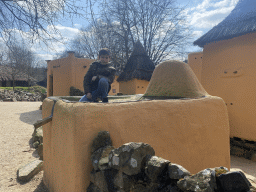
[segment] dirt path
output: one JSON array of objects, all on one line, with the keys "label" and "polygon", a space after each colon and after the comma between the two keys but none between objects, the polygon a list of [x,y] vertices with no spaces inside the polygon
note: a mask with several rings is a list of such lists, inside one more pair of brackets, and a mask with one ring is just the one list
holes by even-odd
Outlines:
[{"label": "dirt path", "polygon": [[0,192],[41,192],[45,191],[43,185],[42,180],[43,172],[41,172],[33,178],[30,182],[26,183],[21,183],[17,181],[17,171],[20,166],[36,159],[40,159],[38,155],[34,148],[31,148],[31,142],[32,134],[34,130],[33,125],[37,120],[41,119],[41,112],[38,107],[43,103],[41,102],[0,102]]},{"label": "dirt path", "polygon": [[[21,183],[17,181],[17,171],[20,166],[27,163],[40,158],[35,150],[36,149],[31,148],[31,141],[33,130],[34,130],[33,125],[37,120],[41,119],[41,111],[38,109],[42,102],[0,102],[0,192],[47,192],[47,190],[44,186],[42,180],[43,175],[43,171],[34,177],[30,182],[26,183]],[[256,162],[250,161],[239,157],[231,156],[231,168],[238,168],[251,175],[251,183],[253,179],[256,184]]]}]

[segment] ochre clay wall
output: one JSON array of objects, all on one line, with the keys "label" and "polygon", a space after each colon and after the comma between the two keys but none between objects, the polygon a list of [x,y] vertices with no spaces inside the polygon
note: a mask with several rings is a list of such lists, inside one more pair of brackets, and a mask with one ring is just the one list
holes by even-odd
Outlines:
[{"label": "ochre clay wall", "polygon": [[143,94],[145,93],[149,83],[149,81],[143,80],[133,79],[129,81],[123,81],[119,82],[119,92],[120,92],[127,95],[138,94]]},{"label": "ochre clay wall", "polygon": [[136,94],[144,94],[146,91],[149,84],[149,81],[143,80],[134,79],[136,80]]},{"label": "ochre clay wall", "polygon": [[89,59],[76,58],[73,53],[71,56],[72,58],[72,63],[70,63],[71,67],[72,81],[71,86],[73,86],[81,90],[82,91],[84,91],[83,84],[84,77],[88,70],[90,66],[90,64],[95,60]]},{"label": "ochre clay wall", "polygon": [[119,82],[119,92],[124,93],[122,94],[128,95],[135,94],[136,92],[136,81],[137,80],[133,79],[129,81],[123,81]]},{"label": "ochre clay wall", "polygon": [[231,137],[237,137],[249,140],[256,140],[256,120],[255,116],[256,112],[256,83],[255,85],[256,77],[256,63],[255,65],[256,57],[255,51],[256,47],[256,33],[253,33],[234,38],[229,40],[225,40],[207,45],[205,45],[203,52],[203,63],[202,68],[201,83],[207,92],[211,95],[215,95],[223,98],[227,106],[228,110]]},{"label": "ochre clay wall", "polygon": [[192,69],[199,81],[200,83],[201,81],[202,66],[203,52],[193,52],[195,53],[190,53],[188,56],[188,63],[191,69]]},{"label": "ochre clay wall", "polygon": [[[72,83],[72,80],[71,67],[70,63],[72,63],[72,58],[70,57],[66,57],[68,58],[64,58],[51,61],[48,62],[47,77],[49,83],[50,79],[49,75],[53,75],[53,83],[52,88],[53,86],[53,93],[52,91],[53,96],[56,96],[69,95],[69,90]],[[51,90],[50,91],[50,86],[47,86],[47,96],[50,96]],[[50,84],[51,83],[47,84],[50,85]]]},{"label": "ochre clay wall", "polygon": [[[52,122],[43,126],[44,138],[44,182],[51,192],[71,192],[69,191],[81,192],[85,191],[89,184],[92,167],[90,156],[92,141],[97,135],[99,131],[109,131],[113,142],[113,147],[118,147],[125,143],[132,142],[142,142],[150,144],[156,150],[156,155],[169,160],[173,163],[177,163],[183,166],[192,173],[196,173],[203,169],[213,167],[224,166],[230,169],[229,123],[225,104],[221,98],[210,96],[198,99],[176,100],[160,100],[120,103],[66,103],[62,101],[58,101],[55,105]],[[43,103],[43,108],[42,113],[44,118],[50,115],[53,103],[51,99],[45,99]]]},{"label": "ochre clay wall", "polygon": [[117,82],[117,80],[118,76],[115,76],[115,78],[112,84],[111,85],[111,89],[109,93],[107,94],[110,95],[117,95],[115,94],[119,93],[119,82]]}]

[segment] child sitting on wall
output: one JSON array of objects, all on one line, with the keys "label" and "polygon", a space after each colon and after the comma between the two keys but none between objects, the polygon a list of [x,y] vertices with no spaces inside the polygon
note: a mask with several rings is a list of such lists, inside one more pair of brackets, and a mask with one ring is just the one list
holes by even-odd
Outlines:
[{"label": "child sitting on wall", "polygon": [[115,68],[111,66],[110,59],[110,51],[106,48],[99,50],[99,52],[98,61],[94,62],[91,64],[89,69],[84,78],[83,85],[84,83],[84,91],[85,95],[78,101],[81,102],[85,101],[92,102],[97,102],[99,97],[103,102],[108,102],[108,97],[107,99],[108,94],[111,89],[111,84],[113,83],[115,76],[115,72],[116,72]]}]

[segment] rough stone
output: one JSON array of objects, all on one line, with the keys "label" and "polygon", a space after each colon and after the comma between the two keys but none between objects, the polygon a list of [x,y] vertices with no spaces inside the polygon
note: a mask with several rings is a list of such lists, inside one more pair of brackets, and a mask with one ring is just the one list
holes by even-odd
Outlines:
[{"label": "rough stone", "polygon": [[180,179],[185,177],[186,176],[191,176],[191,173],[183,167],[180,165],[172,163],[170,163],[168,167],[169,177],[172,179]]},{"label": "rough stone", "polygon": [[17,174],[17,179],[21,181],[25,181],[25,182],[30,180],[31,178],[42,170],[43,170],[43,161],[39,160],[35,160],[18,169]]},{"label": "rough stone", "polygon": [[[20,101],[38,101],[42,98],[41,97],[40,93],[34,93],[34,94],[22,91],[20,91],[17,89],[13,90],[15,91],[11,90],[5,90],[0,92],[0,99],[4,101],[15,101],[13,102]],[[31,99],[28,98],[32,97],[31,98]]]},{"label": "rough stone", "polygon": [[155,155],[155,151],[154,150],[151,146],[147,144],[141,143],[130,142],[130,143],[125,144],[118,148],[111,151],[109,155],[109,167],[120,170],[122,170],[125,174],[130,175],[134,175],[139,173],[141,169],[143,164],[147,157],[153,156]]},{"label": "rough stone", "polygon": [[251,157],[251,160],[256,162],[256,152],[254,152]]},{"label": "rough stone", "polygon": [[39,160],[43,160],[43,143],[42,143],[38,145],[38,149],[37,149],[39,157],[40,157]]},{"label": "rough stone", "polygon": [[246,191],[246,192],[250,190],[250,186],[252,186],[251,184],[242,172],[238,171],[236,172],[230,172],[222,174],[218,177],[217,178],[217,182],[220,186],[221,189],[226,192],[241,192]]},{"label": "rough stone", "polygon": [[111,146],[112,144],[112,143],[109,132],[105,131],[100,131],[96,137],[94,139],[92,144],[91,151],[93,153],[97,150],[99,149],[107,146]]},{"label": "rough stone", "polygon": [[175,185],[169,185],[167,186],[158,192],[183,192]]},{"label": "rough stone", "polygon": [[135,184],[135,185],[131,191],[132,192],[159,192],[158,189],[157,185],[149,185],[151,186],[147,185],[139,184]]},{"label": "rough stone", "polygon": [[[164,176],[168,175],[168,164],[171,162],[160,157],[154,156],[152,156],[146,163],[146,165],[145,172],[149,178],[150,178],[152,182],[156,182],[159,181],[159,182],[164,179]],[[167,178],[166,179],[167,181]]]},{"label": "rough stone", "polygon": [[40,145],[39,141],[37,141],[33,143],[33,147],[36,148],[38,148],[39,143]]},{"label": "rough stone", "polygon": [[91,182],[86,191],[89,192],[103,192],[103,191],[99,189],[96,185]]},{"label": "rough stone", "polygon": [[92,164],[95,170],[96,171],[100,169],[100,170],[104,170],[105,169],[108,167],[109,155],[109,153],[115,148],[112,146],[107,146],[103,148],[101,148],[99,149],[92,154],[91,157]]},{"label": "rough stone", "polygon": [[90,175],[91,182],[101,190],[101,191],[108,192],[108,187],[107,183],[105,179],[104,172],[100,171],[96,172],[97,171],[93,170]]},{"label": "rough stone", "polygon": [[133,184],[131,177],[125,174],[121,171],[119,171],[117,175],[116,175],[114,179],[114,183],[115,187],[119,190],[123,190],[125,192],[130,192],[131,188],[132,188]]},{"label": "rough stone", "polygon": [[205,169],[196,174],[191,176],[185,176],[184,179],[178,181],[177,184],[177,185],[181,190],[186,191],[195,191],[214,192],[217,188],[215,174],[215,170],[209,169]]},{"label": "rough stone", "polygon": [[118,170],[112,169],[107,169],[102,171],[104,174],[105,179],[107,183],[109,192],[116,191],[117,191],[117,189],[115,185],[114,184],[114,179],[118,173]]},{"label": "rough stone", "polygon": [[38,141],[40,143],[38,144],[43,143],[43,127],[42,126],[34,130],[33,139],[34,142]]}]

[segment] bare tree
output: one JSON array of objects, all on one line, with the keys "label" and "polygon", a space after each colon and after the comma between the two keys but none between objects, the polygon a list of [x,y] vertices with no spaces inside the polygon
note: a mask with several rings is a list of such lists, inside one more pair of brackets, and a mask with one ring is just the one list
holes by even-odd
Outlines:
[{"label": "bare tree", "polygon": [[29,36],[32,41],[39,39],[46,43],[48,39],[54,39],[54,36],[51,35],[51,33],[60,35],[60,33],[55,26],[56,23],[61,17],[72,18],[75,16],[83,16],[82,11],[84,7],[78,4],[81,0],[0,0],[0,28],[2,32],[2,35],[5,39],[7,41],[11,38],[14,33],[18,31],[24,36]]},{"label": "bare tree", "polygon": [[18,75],[22,74],[21,73],[25,74],[29,85],[30,85],[33,69],[33,68],[35,64],[35,57],[32,51],[23,43],[15,42],[11,41],[7,43],[8,50],[7,53],[7,59],[5,63],[10,69],[11,67],[10,73],[13,83],[13,88],[14,90],[16,80]]},{"label": "bare tree", "polygon": [[[186,18],[183,12],[185,8],[180,8],[176,6],[174,0],[109,0],[107,4],[105,4],[101,11],[102,15],[101,17],[105,19],[109,29],[113,29],[116,34],[123,41],[126,53],[126,58],[129,54],[130,44],[134,45],[137,40],[141,41],[146,51],[155,64],[170,57],[174,57],[183,54],[183,47],[187,45],[191,39],[191,30],[188,25]],[[112,25],[118,22],[119,24],[119,30],[116,30],[116,26]]]},{"label": "bare tree", "polygon": [[151,59],[156,65],[164,60],[178,57],[182,58],[186,55],[185,48],[189,43],[192,44],[192,33],[184,13],[184,8],[177,7],[174,0],[97,0],[100,7],[99,14],[95,14],[93,7],[93,2],[91,5],[91,24],[83,29],[81,33],[71,42],[70,49],[82,54],[86,57],[94,59],[97,58],[97,53],[100,48],[106,47],[110,49],[112,53],[112,59],[116,68],[122,70],[128,59],[133,49],[134,44],[139,39]]},{"label": "bare tree", "polygon": [[[123,39],[119,37],[115,31],[119,30],[119,24],[115,25],[113,24],[111,29],[108,29],[109,25],[101,20],[96,21],[94,24],[81,29],[80,33],[78,34],[74,40],[72,40],[68,48],[70,50],[75,51],[75,54],[77,54],[84,57],[84,58],[97,59],[98,53],[99,50],[106,47],[110,49],[112,62],[115,68],[118,69],[122,69],[127,60],[127,56],[125,53],[127,52],[130,54],[132,50],[132,45],[128,46],[128,51],[125,49],[124,44],[122,41]],[[115,26],[116,30],[112,30]]]}]

